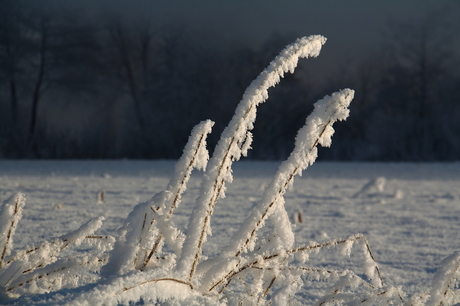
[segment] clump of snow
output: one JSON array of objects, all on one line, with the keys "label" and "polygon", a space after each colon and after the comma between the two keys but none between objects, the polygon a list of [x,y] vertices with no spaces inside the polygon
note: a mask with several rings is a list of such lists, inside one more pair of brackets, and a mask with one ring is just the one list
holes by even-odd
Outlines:
[{"label": "clump of snow", "polygon": [[394,197],[395,199],[400,200],[404,198],[404,193],[401,189],[397,189],[395,192]]},{"label": "clump of snow", "polygon": [[384,192],[384,190],[386,182],[386,178],[384,177],[377,177],[370,180],[364,185],[363,186],[360,191],[359,191],[353,196],[354,198],[368,195],[372,193],[380,193],[380,194]]},{"label": "clump of snow", "polygon": [[353,246],[354,242],[354,241],[350,239],[350,240],[345,241],[341,246],[340,251],[341,255],[345,256],[350,257],[351,253],[351,250]]}]

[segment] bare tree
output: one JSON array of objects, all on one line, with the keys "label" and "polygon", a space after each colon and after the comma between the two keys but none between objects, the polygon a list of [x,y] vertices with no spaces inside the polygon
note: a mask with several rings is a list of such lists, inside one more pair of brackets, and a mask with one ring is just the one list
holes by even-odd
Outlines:
[{"label": "bare tree", "polygon": [[[432,160],[437,158],[440,148],[436,143],[444,137],[436,121],[441,117],[448,116],[451,101],[442,99],[443,91],[448,90],[446,86],[454,68],[458,63],[452,47],[455,36],[449,29],[445,12],[432,12],[422,17],[414,20],[404,21],[392,21],[388,27],[386,47],[386,68],[380,91],[380,104],[385,106],[386,110],[382,108],[387,119],[386,125],[390,125],[388,131],[393,137],[394,145],[387,147],[395,149],[399,152],[393,155],[392,159]],[[397,134],[393,127],[398,126]],[[383,118],[381,113],[379,118]]]}]

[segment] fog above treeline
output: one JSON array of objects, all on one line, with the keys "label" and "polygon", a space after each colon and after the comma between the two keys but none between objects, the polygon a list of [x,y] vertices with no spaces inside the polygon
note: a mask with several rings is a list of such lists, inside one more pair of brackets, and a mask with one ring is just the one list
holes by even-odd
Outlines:
[{"label": "fog above treeline", "polygon": [[192,126],[207,118],[217,122],[208,143],[211,151],[246,88],[284,46],[301,36],[320,34],[329,38],[318,59],[301,60],[295,74],[286,76],[277,87],[269,91],[270,98],[260,109],[254,132],[254,143],[249,159],[285,159],[292,149],[296,132],[303,124],[315,101],[325,95],[346,87],[356,90],[349,120],[338,125],[332,148],[320,151],[320,158],[330,160],[396,160],[413,161],[458,160],[460,155],[460,39],[460,3],[456,1],[139,1],[64,1],[0,0],[0,158],[179,158]]}]

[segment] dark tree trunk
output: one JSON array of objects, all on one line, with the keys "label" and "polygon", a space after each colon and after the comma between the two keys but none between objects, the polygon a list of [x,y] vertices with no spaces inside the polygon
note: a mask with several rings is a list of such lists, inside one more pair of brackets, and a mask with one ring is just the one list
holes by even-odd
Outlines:
[{"label": "dark tree trunk", "polygon": [[40,43],[39,62],[37,78],[35,84],[32,97],[32,103],[31,118],[29,127],[28,144],[29,149],[31,149],[32,153],[35,157],[39,157],[39,152],[37,147],[36,138],[36,133],[38,112],[38,108],[41,95],[41,92],[44,80],[46,62],[46,58],[47,38],[48,32],[45,26],[42,24],[42,35]]},{"label": "dark tree trunk", "polygon": [[134,103],[135,112],[139,126],[142,132],[145,133],[145,125],[143,117],[140,102],[140,98],[136,86],[136,82],[134,78],[134,74],[132,65],[129,57],[128,50],[126,44],[125,39],[121,25],[118,25],[116,31],[118,37],[119,43],[119,49],[122,61],[123,66],[124,66],[128,83],[129,90]]}]

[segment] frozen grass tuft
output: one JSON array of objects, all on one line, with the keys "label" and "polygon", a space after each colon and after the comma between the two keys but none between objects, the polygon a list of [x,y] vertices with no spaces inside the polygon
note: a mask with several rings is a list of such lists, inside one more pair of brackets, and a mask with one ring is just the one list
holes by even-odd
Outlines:
[{"label": "frozen grass tuft", "polygon": [[[138,204],[127,217],[114,237],[95,235],[104,218],[93,219],[72,233],[17,250],[13,249],[13,237],[22,215],[25,199],[24,195],[18,194],[6,200],[0,208],[0,303],[21,304],[25,296],[45,304],[96,305],[144,304],[205,305],[276,305],[303,304],[311,301],[309,283],[321,281],[330,285],[313,304],[318,305],[344,304],[349,305],[419,305],[423,302],[433,305],[448,305],[459,302],[457,285],[460,257],[458,252],[445,260],[435,277],[430,290],[405,300],[405,294],[397,287],[387,286],[367,239],[361,234],[298,245],[284,203],[284,198],[295,178],[316,161],[318,145],[328,147],[332,144],[333,123],[347,118],[354,91],[350,89],[343,89],[316,102],[313,110],[296,136],[294,149],[287,160],[283,162],[270,183],[263,187],[263,195],[225,247],[212,257],[203,256],[203,246],[211,232],[210,221],[219,199],[225,196],[226,184],[232,181],[232,164],[246,154],[251,147],[253,126],[256,118],[257,106],[268,98],[268,89],[276,85],[287,72],[293,73],[300,58],[317,57],[326,40],[322,35],[301,38],[287,46],[249,86],[210,158],[206,145],[206,139],[214,123],[208,120],[200,123],[194,128],[175,169],[174,175],[164,190],[156,194],[148,201]],[[187,230],[183,232],[174,225],[174,211],[179,205],[193,169],[204,170],[200,192],[189,220]],[[308,265],[310,255],[335,248],[339,257],[359,256],[361,269],[356,271],[345,268],[336,270]],[[385,178],[378,178],[365,185],[354,197],[370,192],[384,192]],[[87,251],[63,255],[62,251],[83,244],[87,244]],[[293,214],[295,223],[302,223],[304,219],[300,210]],[[102,189],[97,195],[97,203],[105,203],[105,193]]]}]

